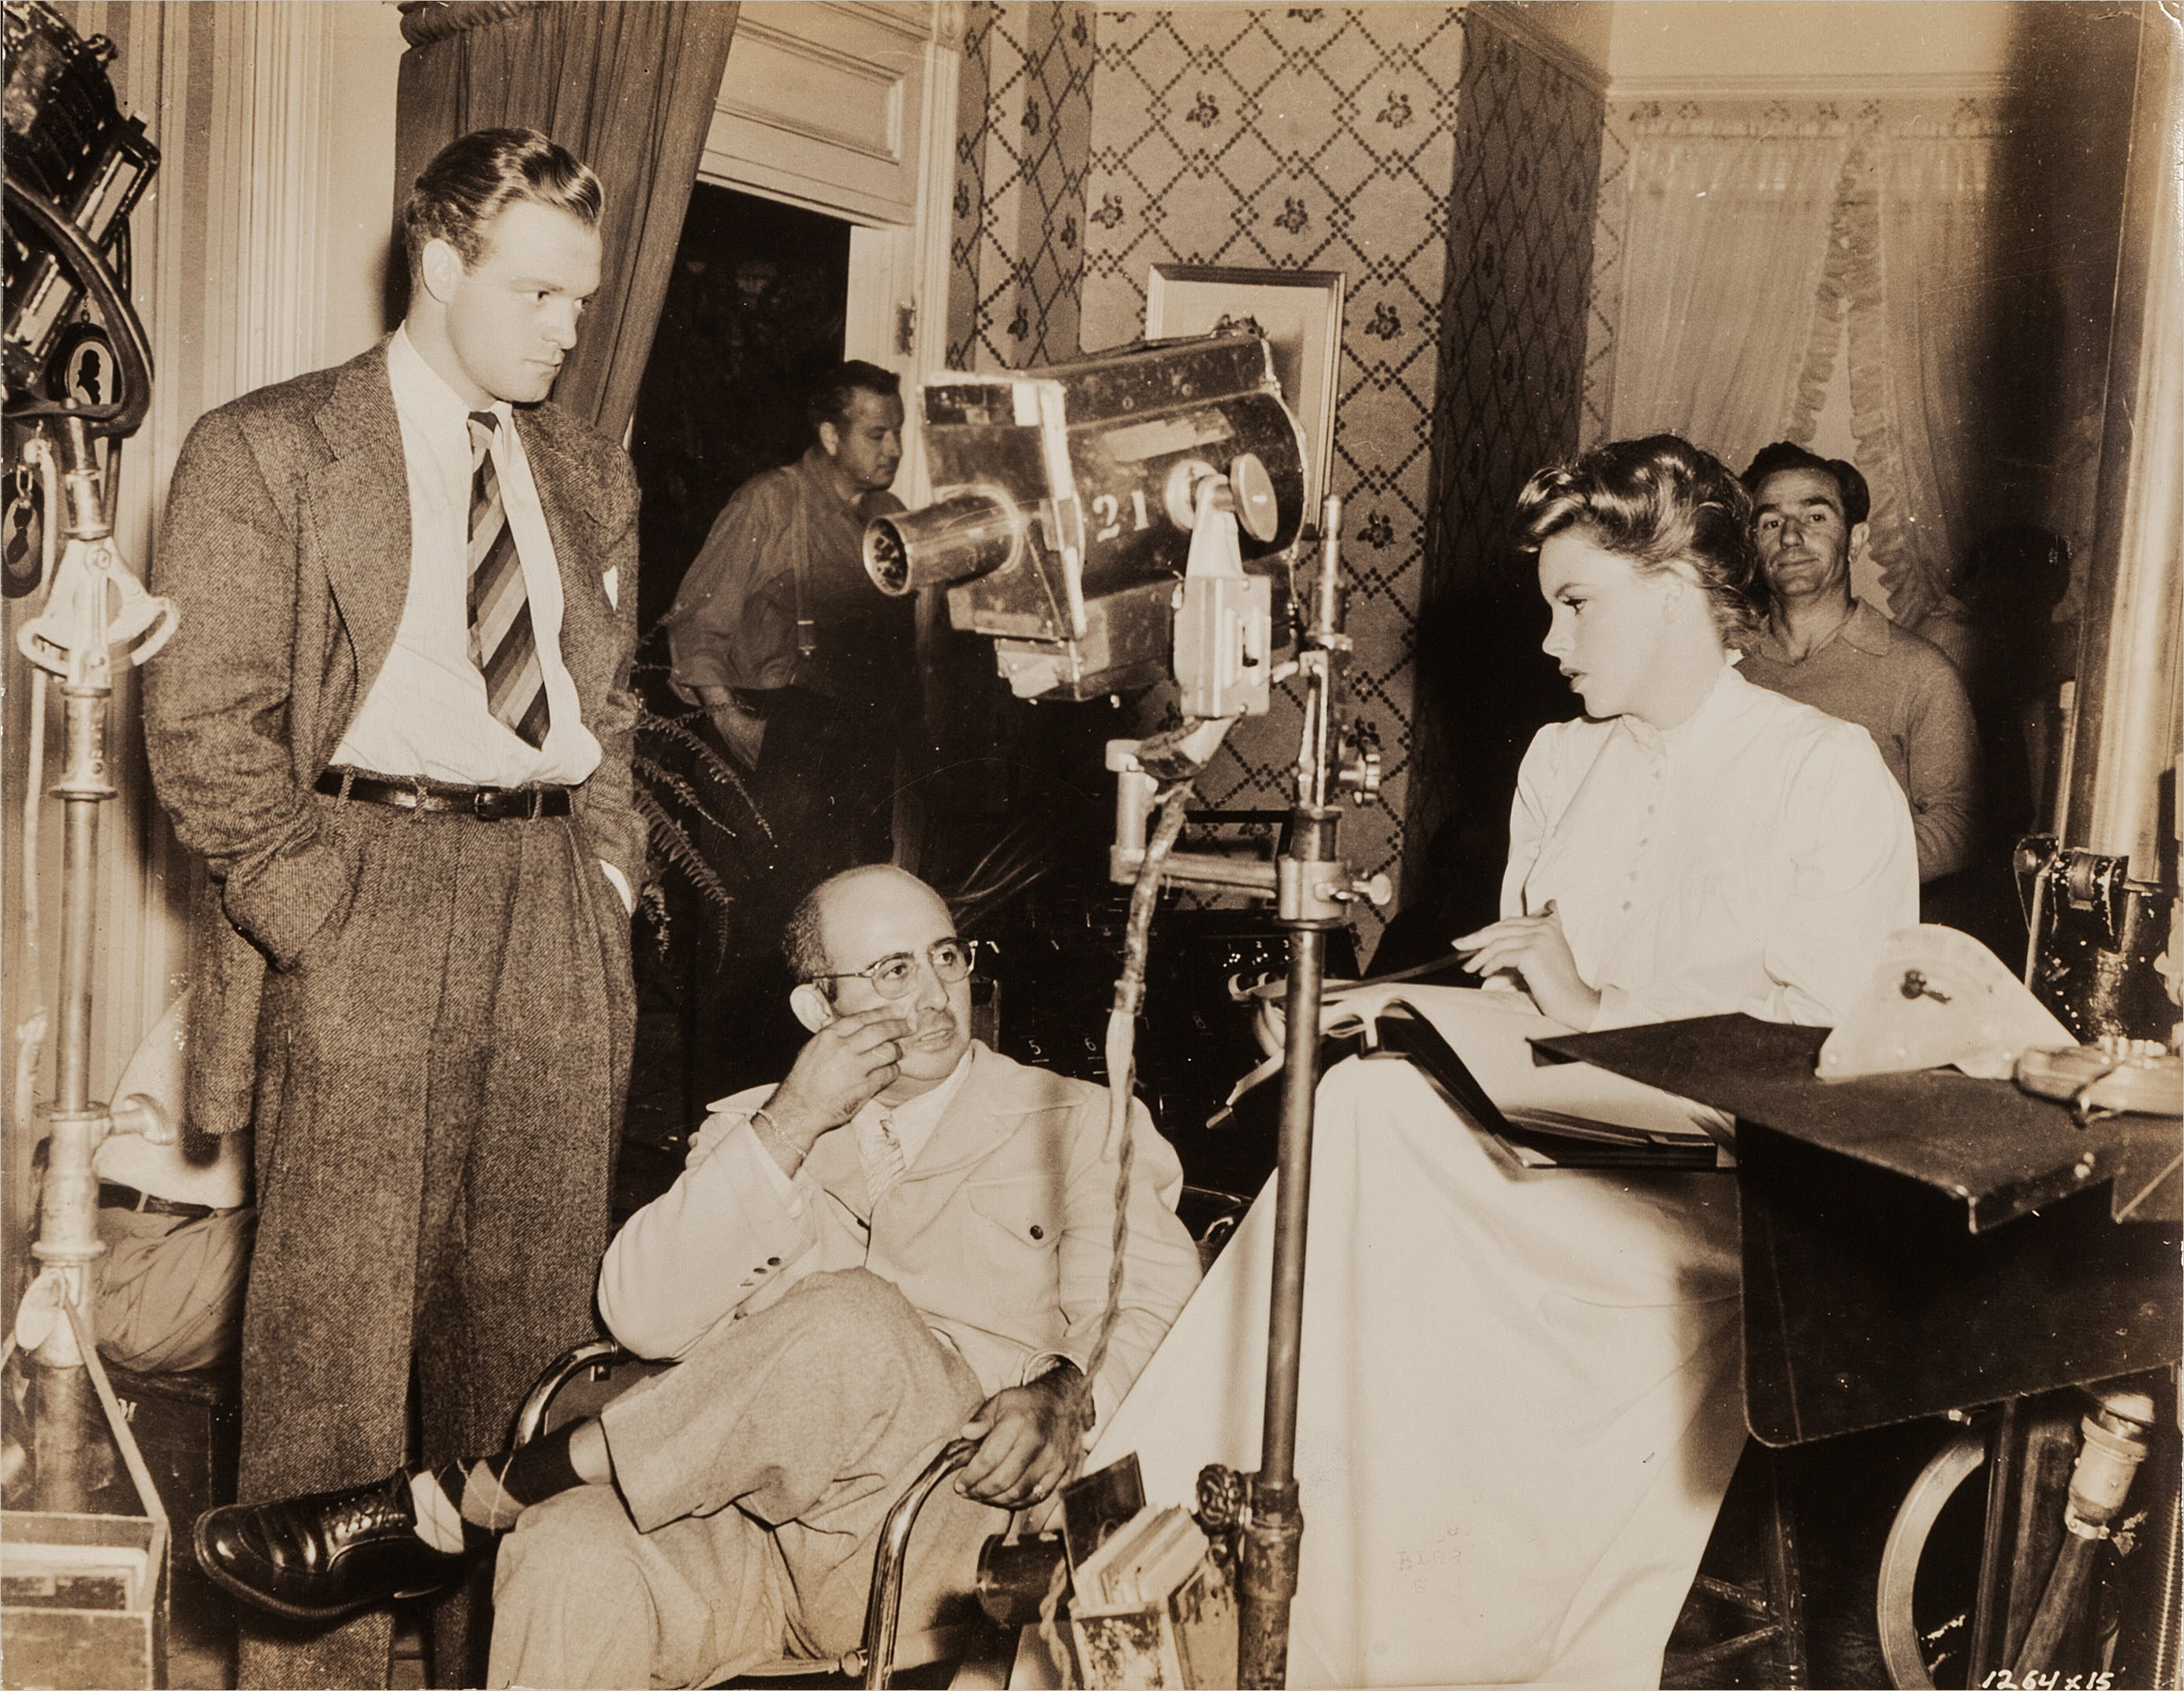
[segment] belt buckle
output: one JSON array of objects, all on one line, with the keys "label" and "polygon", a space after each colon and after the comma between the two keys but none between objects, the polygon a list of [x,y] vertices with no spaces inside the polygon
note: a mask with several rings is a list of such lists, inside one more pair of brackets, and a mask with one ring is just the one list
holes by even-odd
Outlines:
[{"label": "belt buckle", "polygon": [[472,790],[469,809],[479,818],[484,820],[506,820],[510,815],[508,802],[511,796],[511,789],[490,786],[481,786]]}]

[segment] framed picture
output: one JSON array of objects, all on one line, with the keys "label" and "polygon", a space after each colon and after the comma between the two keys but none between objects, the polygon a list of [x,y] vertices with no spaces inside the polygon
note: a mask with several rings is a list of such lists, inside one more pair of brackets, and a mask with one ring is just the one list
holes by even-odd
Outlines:
[{"label": "framed picture", "polygon": [[1345,273],[1339,270],[1290,270],[1162,264],[1152,266],[1147,286],[1146,335],[1152,339],[1198,336],[1228,327],[1242,326],[1267,338],[1284,398],[1301,423],[1306,451],[1306,520],[1317,523],[1331,461],[1341,341]]}]

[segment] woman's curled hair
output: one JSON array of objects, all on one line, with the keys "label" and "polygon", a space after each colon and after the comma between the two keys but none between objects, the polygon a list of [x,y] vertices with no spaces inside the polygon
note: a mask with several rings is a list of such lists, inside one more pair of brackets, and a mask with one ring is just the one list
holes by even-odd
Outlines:
[{"label": "woman's curled hair", "polygon": [[1546,467],[1532,476],[1518,498],[1516,518],[1518,546],[1533,553],[1553,535],[1574,529],[1651,575],[1681,560],[1694,570],[1725,643],[1742,646],[1763,626],[1773,607],[1773,594],[1752,541],[1751,496],[1725,464],[1677,436],[1665,434],[1604,444],[1569,464]]}]

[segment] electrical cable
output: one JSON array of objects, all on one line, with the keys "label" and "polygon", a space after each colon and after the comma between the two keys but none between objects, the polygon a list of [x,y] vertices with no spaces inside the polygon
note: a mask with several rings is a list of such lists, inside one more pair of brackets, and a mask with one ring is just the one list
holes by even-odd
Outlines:
[{"label": "electrical cable", "polygon": [[[1156,907],[1163,865],[1181,832],[1192,786],[1184,779],[1171,785],[1158,798],[1159,809],[1134,887],[1124,939],[1123,970],[1117,980],[1106,1033],[1106,1053],[1108,1071],[1109,1116],[1106,1146],[1117,1157],[1114,1223],[1106,1302],[1081,1388],[1088,1405],[1093,1383],[1104,1363],[1120,1310],[1128,1230],[1128,1199],[1134,1160],[1134,1139],[1128,1129],[1134,1073],[1135,1021],[1143,998],[1152,916]],[[1072,1473],[1082,1458],[1081,1437],[1072,1457]]]},{"label": "electrical cable", "polygon": [[[1110,1107],[1105,1155],[1111,1148],[1117,1158],[1110,1268],[1102,1319],[1076,1393],[1069,1462],[1056,1491],[1076,1477],[1085,1452],[1084,1435],[1091,1425],[1093,1383],[1104,1365],[1121,1308],[1128,1231],[1128,1198],[1134,1165],[1134,1138],[1128,1129],[1133,1095],[1135,1024],[1144,993],[1151,921],[1156,907],[1163,866],[1182,831],[1192,784],[1188,778],[1173,782],[1157,797],[1158,812],[1133,888],[1122,960],[1105,1043]],[[1039,1631],[1052,1660],[1069,1682],[1071,1655],[1061,1647],[1056,1616],[1067,1576],[1067,1563],[1058,1566],[1040,1605]]]}]

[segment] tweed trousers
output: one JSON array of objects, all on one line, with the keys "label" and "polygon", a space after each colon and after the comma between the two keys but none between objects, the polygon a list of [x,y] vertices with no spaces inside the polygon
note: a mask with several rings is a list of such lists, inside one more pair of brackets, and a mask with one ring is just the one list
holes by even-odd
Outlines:
[{"label": "tweed trousers", "polygon": [[[944,1442],[955,1436],[987,1395],[966,1362],[937,1338],[892,1282],[857,1270],[810,1275],[763,1312],[722,1322],[677,1365],[611,1401],[600,1416],[616,1471],[615,1486],[582,1486],[526,1510],[499,1551],[489,1685],[576,1688],[710,1684],[781,1655],[833,1658],[859,1640],[878,1532],[888,1509]],[[910,1547],[901,1616],[905,1636],[967,1605],[983,1538],[1006,1527],[1007,1511],[959,1496],[944,1482],[922,1510]]]},{"label": "tweed trousers", "polygon": [[[269,976],[261,1024],[255,1151],[259,1223],[243,1326],[241,1496],[246,1501],[370,1481],[404,1461],[413,1366],[422,1459],[433,1464],[499,1446],[528,1385],[558,1353],[593,1335],[591,1296],[607,1233],[611,1149],[628,1060],[632,1014],[627,926],[621,903],[571,819],[489,820],[319,798],[327,832],[356,866],[355,897],[307,943],[292,970]],[[384,1685],[391,1621],[383,1610],[329,1628],[297,1628],[254,1616],[247,1619],[238,1673],[243,1685]],[[475,1682],[460,1610],[437,1629],[442,1683]]]}]

